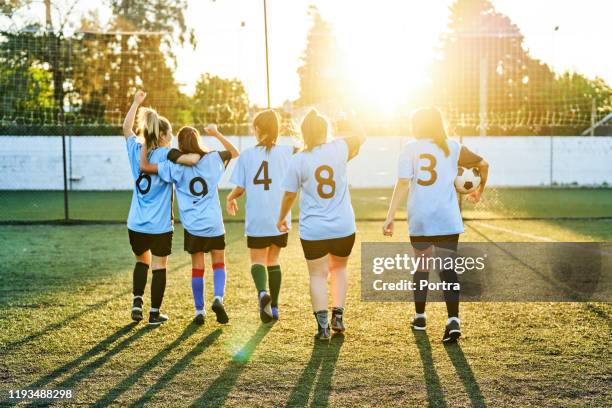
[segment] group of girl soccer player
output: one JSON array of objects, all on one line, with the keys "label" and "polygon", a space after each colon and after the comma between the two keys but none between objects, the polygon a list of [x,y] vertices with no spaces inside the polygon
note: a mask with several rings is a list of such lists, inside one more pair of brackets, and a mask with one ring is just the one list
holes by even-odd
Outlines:
[{"label": "group of girl soccer player", "polygon": [[[238,158],[230,180],[235,186],[226,199],[227,214],[235,215],[238,208],[236,198],[246,194],[245,233],[250,254],[252,277],[255,285],[260,319],[264,324],[279,319],[279,295],[282,277],[279,256],[282,248],[286,247],[291,226],[291,209],[300,192],[299,234],[310,278],[311,301],[317,326],[315,338],[328,341],[333,332],[345,332],[344,309],[348,286],[347,263],[355,241],[356,225],[350,196],[347,163],[357,155],[366,135],[358,124],[352,123],[352,136],[328,141],[329,121],[315,110],[311,110],[301,122],[302,147],[277,144],[280,127],[279,115],[271,110],[260,112],[252,122],[258,144],[241,152],[212,125],[205,131],[220,142],[224,150],[212,151],[202,144],[199,131],[187,125],[178,131],[178,149],[171,149],[172,130],[170,122],[151,108],[139,108],[147,94],[138,90],[124,122],[123,128],[134,185],[133,195],[127,223],[130,243],[136,259],[133,275],[133,302],[131,316],[134,321],[143,320],[143,299],[149,267],[152,271],[149,325],[160,325],[169,319],[160,310],[165,291],[167,259],[171,252],[173,229],[172,207],[175,187],[184,234],[184,250],[190,253],[192,260],[192,287],[196,323],[203,324],[205,320],[205,268],[204,253],[211,253],[214,295],[211,307],[218,322],[223,324],[229,321],[223,301],[226,282],[225,255],[225,233],[218,191],[218,184],[230,160]],[[410,188],[408,211],[410,240],[417,254],[431,256],[436,248],[456,251],[459,235],[463,229],[454,182],[458,165],[479,168],[482,178],[481,186],[467,198],[474,202],[478,201],[486,183],[488,165],[482,158],[447,137],[440,112],[433,107],[415,112],[411,121],[416,142],[408,143],[400,156],[399,175],[383,230],[384,235],[392,235],[395,212]],[[460,336],[458,291],[444,291],[449,317],[442,341],[455,341]],[[426,330],[425,304],[426,290],[415,291],[416,316],[411,324],[414,330]],[[447,282],[458,282],[454,270],[441,271],[441,279]],[[428,280],[428,270],[415,272],[415,281]],[[328,275],[331,279],[331,322],[328,313]],[[138,127],[133,133],[135,119]]]}]

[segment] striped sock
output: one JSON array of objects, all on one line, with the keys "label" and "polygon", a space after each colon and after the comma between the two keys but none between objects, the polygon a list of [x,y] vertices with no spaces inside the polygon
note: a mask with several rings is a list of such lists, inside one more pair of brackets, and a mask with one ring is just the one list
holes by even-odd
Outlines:
[{"label": "striped sock", "polygon": [[214,296],[222,299],[224,296],[226,282],[226,278],[225,263],[215,263],[211,266],[213,267],[214,291]]},{"label": "striped sock", "polygon": [[192,268],[192,279],[191,283],[195,309],[199,311],[204,309],[204,269],[200,269]]}]

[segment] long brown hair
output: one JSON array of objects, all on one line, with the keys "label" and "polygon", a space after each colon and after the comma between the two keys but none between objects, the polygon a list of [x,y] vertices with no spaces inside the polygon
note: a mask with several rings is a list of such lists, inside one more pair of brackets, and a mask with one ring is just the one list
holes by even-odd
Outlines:
[{"label": "long brown hair", "polygon": [[162,136],[166,136],[171,130],[170,122],[164,117],[159,115],[156,110],[149,108],[143,108],[145,107],[139,109],[137,119],[137,134],[144,138],[148,151],[158,148],[162,145]]},{"label": "long brown hair", "polygon": [[190,126],[183,126],[179,131],[177,136],[179,149],[184,153],[196,153],[202,155],[208,153],[208,149],[201,144],[200,139],[200,134],[198,130]]},{"label": "long brown hair", "polygon": [[253,125],[258,131],[257,138],[259,143],[264,146],[269,150],[276,144],[279,134],[279,115],[273,110],[269,109],[258,113],[253,120]]},{"label": "long brown hair", "polygon": [[328,135],[328,123],[326,118],[318,113],[317,109],[311,109],[309,113],[304,118],[301,125],[301,129],[304,146],[304,151],[311,151],[313,148],[326,142]]},{"label": "long brown hair", "polygon": [[440,111],[434,107],[420,108],[412,114],[411,121],[412,134],[415,138],[422,139],[428,139],[441,148],[447,157],[450,153],[447,141],[448,138],[444,123],[443,117]]}]

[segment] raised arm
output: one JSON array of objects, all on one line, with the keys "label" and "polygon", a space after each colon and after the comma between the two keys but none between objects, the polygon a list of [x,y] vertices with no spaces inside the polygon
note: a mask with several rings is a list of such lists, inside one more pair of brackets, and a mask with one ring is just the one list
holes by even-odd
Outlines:
[{"label": "raised arm", "polygon": [[481,180],[479,187],[473,192],[467,195],[466,199],[470,202],[475,204],[479,202],[482,194],[484,190],[488,179],[488,175],[489,165],[483,158],[479,163],[474,166],[479,169]]},{"label": "raised arm", "polygon": [[223,145],[224,149],[230,152],[232,158],[238,157],[240,153],[238,149],[222,134],[218,130],[215,125],[210,125],[204,129],[207,133],[207,134],[216,138]]},{"label": "raised arm", "polygon": [[133,128],[136,114],[140,105],[146,97],[146,93],[144,91],[140,90],[135,93],[134,100],[124,120],[122,129],[124,137],[127,139],[130,136],[134,135]]},{"label": "raised arm", "polygon": [[395,215],[399,206],[404,200],[409,190],[410,181],[406,178],[399,178],[395,185],[393,193],[389,207],[387,216],[385,221],[383,225],[383,235],[388,236],[392,236],[394,231],[394,221]]},{"label": "raised arm", "polygon": [[277,228],[280,232],[287,233],[289,230],[286,219],[287,215],[291,209],[297,197],[298,192],[293,192],[285,191],[284,195],[282,199],[281,207],[279,217],[277,224]]}]

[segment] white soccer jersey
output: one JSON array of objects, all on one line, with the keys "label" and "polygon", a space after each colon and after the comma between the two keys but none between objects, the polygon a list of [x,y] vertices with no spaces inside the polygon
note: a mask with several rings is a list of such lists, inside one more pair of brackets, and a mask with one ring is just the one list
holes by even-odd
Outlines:
[{"label": "white soccer jersey", "polygon": [[429,140],[417,140],[406,144],[399,160],[398,177],[411,180],[407,212],[409,227],[409,235],[414,236],[435,236],[456,234],[464,232],[464,228],[458,202],[457,194],[454,185],[454,181],[456,177],[461,146],[458,142],[448,139],[449,155],[446,157],[442,149]]},{"label": "white soccer jersey", "polygon": [[[244,150],[238,158],[230,180],[233,184],[246,190],[246,225],[245,232],[247,236],[255,237],[276,236],[283,234],[276,228],[283,192],[281,184],[286,174],[293,151],[293,146],[283,145],[275,145],[268,151],[265,146],[258,145]],[[291,211],[287,216],[287,225],[291,227]]]},{"label": "white soccer jersey", "polygon": [[[360,149],[357,139],[339,139],[332,142],[320,145],[309,151],[300,152],[293,157],[286,177],[283,183],[283,187],[286,191],[293,192],[301,191],[300,200],[300,237],[305,240],[321,240],[345,237],[355,233],[355,218],[349,192],[349,185],[347,177],[347,162]],[[349,143],[355,146],[350,153]]]}]

